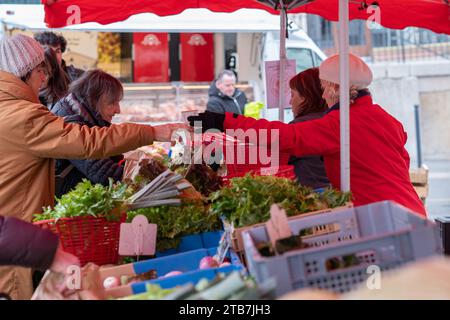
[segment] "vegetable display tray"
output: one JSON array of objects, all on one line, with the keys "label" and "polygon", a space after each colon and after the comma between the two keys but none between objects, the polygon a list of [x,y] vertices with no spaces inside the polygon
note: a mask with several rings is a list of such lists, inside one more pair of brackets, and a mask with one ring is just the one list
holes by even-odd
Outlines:
[{"label": "vegetable display tray", "polygon": [[116,288],[108,289],[107,296],[114,297],[142,293],[146,291],[146,284],[157,284],[162,288],[171,288],[189,283],[196,284],[202,279],[212,280],[220,273],[227,274],[236,270],[246,272],[238,256],[231,250],[227,255],[231,264],[226,266],[206,269],[199,269],[199,264],[201,259],[207,256],[214,256],[217,250],[217,247],[206,249],[200,249],[174,255],[147,260],[105,269],[101,270],[101,276],[102,280],[110,276],[118,276],[121,272],[127,274],[142,274],[154,270],[159,276],[163,276],[168,273],[174,271],[179,271],[184,273],[169,277],[143,281]]},{"label": "vegetable display tray", "polygon": [[324,213],[300,217],[288,221],[293,235],[302,235],[302,242],[309,244],[308,248],[286,252],[282,255],[262,256],[255,246],[259,243],[269,241],[265,226],[259,226],[244,231],[243,236],[248,271],[261,283],[272,276],[277,282],[277,296],[298,288],[311,287],[325,289],[341,293],[350,291],[364,281],[369,282],[379,275],[379,271],[385,271],[419,259],[442,253],[442,244],[439,238],[439,231],[435,223],[420,215],[402,206],[390,201],[384,201],[362,206],[335,210],[331,213]]},{"label": "vegetable display tray", "polygon": [[[248,230],[265,225],[265,222],[260,223],[249,226],[237,228],[232,229],[231,234],[231,241],[232,247],[241,258],[243,260],[245,260],[243,235],[244,231]],[[347,203],[345,206],[336,208],[331,208],[315,211],[304,213],[297,215],[288,217],[289,220],[297,219],[301,217],[308,217],[314,215],[326,213],[330,214],[336,211],[342,210],[344,208],[350,208],[354,205],[351,203]],[[230,224],[224,221],[223,221],[225,229],[231,228]]]},{"label": "vegetable display tray", "polygon": [[204,232],[204,233],[188,235],[181,238],[181,241],[177,248],[161,251],[156,251],[156,257],[162,257],[194,250],[201,249],[216,247],[219,245],[219,242],[224,231],[213,231],[211,232]]}]

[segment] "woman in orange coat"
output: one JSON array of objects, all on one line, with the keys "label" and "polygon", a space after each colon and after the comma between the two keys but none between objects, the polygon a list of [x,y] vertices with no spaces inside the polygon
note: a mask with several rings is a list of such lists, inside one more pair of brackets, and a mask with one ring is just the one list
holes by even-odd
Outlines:
[{"label": "woman in orange coat", "polygon": [[[145,145],[152,144],[154,140],[169,141],[173,130],[185,127],[180,124],[153,126],[133,124],[122,124],[101,128],[65,123],[63,119],[54,115],[44,106],[40,104],[38,98],[39,90],[46,77],[46,67],[44,63],[44,51],[38,42],[27,36],[20,34],[11,37],[3,37],[0,43],[0,216],[13,216],[31,223],[33,214],[42,212],[42,208],[54,205],[55,173],[55,159],[60,158],[80,159],[84,158],[97,159],[118,155]],[[6,292],[14,299],[29,299],[32,293],[31,270],[22,268],[0,267],[0,292]]]}]

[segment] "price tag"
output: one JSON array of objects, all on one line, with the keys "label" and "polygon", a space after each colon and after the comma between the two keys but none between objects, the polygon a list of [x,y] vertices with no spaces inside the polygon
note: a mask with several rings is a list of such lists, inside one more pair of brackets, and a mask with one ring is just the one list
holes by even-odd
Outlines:
[{"label": "price tag", "polygon": [[271,208],[271,217],[266,223],[266,228],[271,242],[274,248],[277,240],[285,238],[292,236],[292,232],[289,225],[287,215],[284,209],[280,208],[278,205],[274,204]]},{"label": "price tag", "polygon": [[226,228],[222,236],[217,249],[217,252],[214,258],[219,264],[223,263],[223,262],[230,247],[231,243],[231,232],[230,228]]},{"label": "price tag", "polygon": [[137,215],[132,221],[131,223],[122,223],[120,227],[119,255],[125,256],[129,255],[134,256],[151,255],[155,254],[157,230],[157,224],[149,224],[147,218],[142,215]]}]

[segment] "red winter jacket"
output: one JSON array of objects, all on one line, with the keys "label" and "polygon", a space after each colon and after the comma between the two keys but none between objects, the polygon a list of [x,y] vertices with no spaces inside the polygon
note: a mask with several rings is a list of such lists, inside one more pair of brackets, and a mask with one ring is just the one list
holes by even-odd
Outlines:
[{"label": "red winter jacket", "polygon": [[[356,206],[386,200],[392,200],[421,214],[426,215],[425,209],[410,181],[409,172],[410,158],[404,146],[407,140],[407,135],[403,128],[402,124],[373,102],[369,94],[358,98],[350,107],[350,179],[353,201]],[[257,120],[227,113],[224,123],[224,129],[279,129],[279,144],[280,152],[291,149],[294,156],[315,155],[322,155],[328,177],[334,188],[340,189],[340,110],[333,110],[320,119],[292,124],[287,124],[277,121]]]}]

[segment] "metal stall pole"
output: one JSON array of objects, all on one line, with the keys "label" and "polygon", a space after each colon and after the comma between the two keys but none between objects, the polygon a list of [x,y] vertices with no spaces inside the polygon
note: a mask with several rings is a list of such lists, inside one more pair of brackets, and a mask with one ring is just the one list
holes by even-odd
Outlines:
[{"label": "metal stall pole", "polygon": [[350,101],[349,94],[349,33],[348,29],[349,17],[349,7],[348,0],[339,0],[339,65],[340,95],[340,146],[341,168],[341,190],[345,192],[350,190],[350,144],[349,105]]},{"label": "metal stall pole", "polygon": [[422,159],[421,140],[420,127],[420,114],[419,105],[414,105],[415,119],[416,135],[417,151],[418,167],[419,169],[422,165],[423,164]]},{"label": "metal stall pole", "polygon": [[280,70],[279,77],[279,121],[284,122],[284,114],[286,102],[285,95],[285,75],[287,59],[286,54],[286,48],[285,44],[286,34],[286,8],[283,0],[280,0],[280,63],[279,72]]}]

